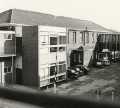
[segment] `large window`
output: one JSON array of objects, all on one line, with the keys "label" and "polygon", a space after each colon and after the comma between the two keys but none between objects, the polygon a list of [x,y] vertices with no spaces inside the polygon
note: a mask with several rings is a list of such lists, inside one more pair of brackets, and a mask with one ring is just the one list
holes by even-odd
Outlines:
[{"label": "large window", "polygon": [[57,64],[50,66],[50,76],[52,76],[58,73],[61,73],[66,72],[66,66],[65,62],[59,62],[59,64],[55,65]]},{"label": "large window", "polygon": [[50,66],[50,76],[51,76],[55,75],[56,71],[56,66]]},{"label": "large window", "polygon": [[57,37],[50,37],[50,45],[57,45]]},{"label": "large window", "polygon": [[66,72],[66,66],[65,62],[60,62],[58,66],[59,66],[59,68],[58,72],[61,73]]},{"label": "large window", "polygon": [[57,52],[57,47],[51,47],[50,50],[50,52]]},{"label": "large window", "polygon": [[86,43],[89,43],[89,32],[85,32]]},{"label": "large window", "polygon": [[65,47],[59,47],[59,52],[61,52],[65,51]]},{"label": "large window", "polygon": [[80,43],[84,42],[83,41],[83,36],[81,32],[80,31],[79,37],[80,35]]},{"label": "large window", "polygon": [[66,44],[66,36],[59,36],[59,44]]},{"label": "large window", "polygon": [[73,42],[76,43],[77,42],[76,37],[76,32],[74,30],[73,35]]},{"label": "large window", "polygon": [[96,42],[95,41],[95,33],[93,31],[92,36],[92,43]]},{"label": "large window", "polygon": [[11,71],[11,66],[5,66],[4,71],[6,73],[12,72]]},{"label": "large window", "polygon": [[12,72],[11,69],[12,68],[11,65],[12,65],[11,62],[5,62],[4,67],[4,72],[7,73]]}]

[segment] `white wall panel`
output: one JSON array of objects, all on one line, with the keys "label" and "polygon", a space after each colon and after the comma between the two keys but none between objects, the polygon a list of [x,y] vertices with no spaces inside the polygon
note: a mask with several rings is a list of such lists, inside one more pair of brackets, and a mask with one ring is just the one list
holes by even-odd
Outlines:
[{"label": "white wall panel", "polygon": [[66,53],[64,52],[60,52],[57,54],[58,58],[57,61],[66,61]]},{"label": "white wall panel", "polygon": [[39,62],[40,64],[38,65],[41,65],[48,64],[49,60],[49,56],[46,54],[41,54],[40,57]]},{"label": "white wall panel", "polygon": [[49,63],[51,64],[52,63],[56,63],[57,59],[56,61],[56,51],[55,53],[51,53],[49,56]]}]

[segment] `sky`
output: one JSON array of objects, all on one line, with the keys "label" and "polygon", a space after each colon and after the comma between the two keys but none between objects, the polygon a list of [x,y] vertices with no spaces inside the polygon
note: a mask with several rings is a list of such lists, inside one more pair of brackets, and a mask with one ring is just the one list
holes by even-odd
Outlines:
[{"label": "sky", "polygon": [[69,17],[78,18],[84,20],[90,20],[105,27],[109,29],[113,29],[114,30],[120,31],[120,0],[0,0],[0,12],[2,12],[6,10],[15,8],[18,9],[30,10],[40,12],[47,13],[59,16],[65,16]]}]

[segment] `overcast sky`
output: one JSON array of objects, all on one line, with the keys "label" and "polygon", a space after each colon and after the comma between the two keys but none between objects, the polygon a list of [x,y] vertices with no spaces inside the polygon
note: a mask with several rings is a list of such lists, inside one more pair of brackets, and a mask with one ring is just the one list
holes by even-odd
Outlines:
[{"label": "overcast sky", "polygon": [[120,31],[120,0],[0,0],[0,12],[10,9],[14,8],[28,10],[36,11],[41,12],[48,13],[60,16],[65,16],[77,18],[82,19],[90,20],[94,21],[94,22],[99,24],[110,29],[112,29]]}]

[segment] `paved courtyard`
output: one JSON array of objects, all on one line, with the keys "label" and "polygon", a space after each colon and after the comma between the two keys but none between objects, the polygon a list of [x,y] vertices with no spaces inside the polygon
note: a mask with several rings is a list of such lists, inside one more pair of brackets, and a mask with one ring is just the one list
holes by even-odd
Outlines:
[{"label": "paved courtyard", "polygon": [[[92,68],[89,73],[89,75],[80,77],[77,79],[73,81],[69,81],[64,83],[57,86],[56,91],[57,94],[62,95],[79,96],[79,95],[82,96],[96,96],[97,98],[97,94],[96,90],[98,90],[100,91],[99,95],[100,93],[100,98],[104,98],[107,97],[111,99],[113,93],[114,99],[115,100],[120,98],[120,63],[115,63],[110,66],[109,66],[102,68]],[[51,93],[54,93],[55,90],[53,86],[52,88],[48,88],[48,89],[44,91],[46,92]]]}]

